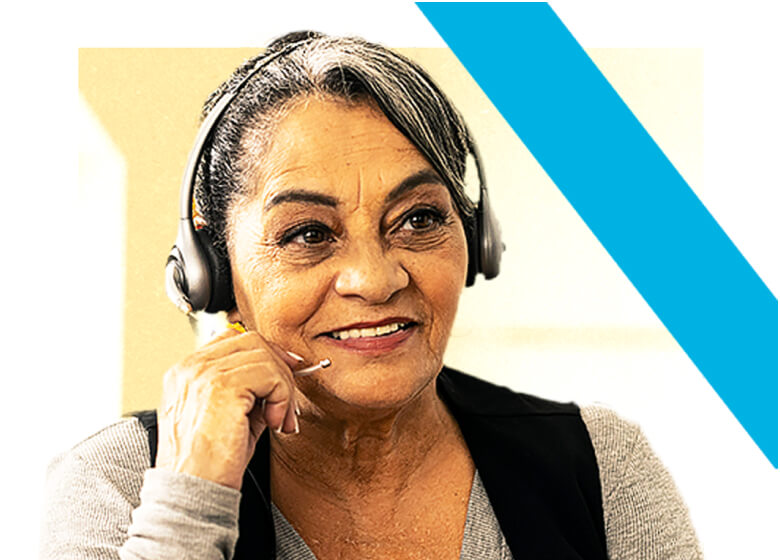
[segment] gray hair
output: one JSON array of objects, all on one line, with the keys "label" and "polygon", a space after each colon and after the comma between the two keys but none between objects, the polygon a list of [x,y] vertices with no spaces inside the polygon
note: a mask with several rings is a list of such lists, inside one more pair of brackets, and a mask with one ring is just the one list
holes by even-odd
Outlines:
[{"label": "gray hair", "polygon": [[[261,54],[245,62],[205,101],[203,119],[224,94],[241,88],[216,127],[199,163],[196,196],[199,211],[205,220],[218,255],[227,263],[227,215],[235,203],[248,194],[249,183],[247,179],[262,152],[268,145],[274,126],[296,103],[307,97],[318,96],[353,103],[373,102],[428,160],[447,186],[468,238],[472,237],[475,226],[475,206],[465,193],[464,179],[471,141],[462,117],[425,71],[412,61],[379,45],[354,37],[342,38],[307,31],[288,34],[276,40]],[[241,82],[265,56],[270,60],[241,87]]]}]

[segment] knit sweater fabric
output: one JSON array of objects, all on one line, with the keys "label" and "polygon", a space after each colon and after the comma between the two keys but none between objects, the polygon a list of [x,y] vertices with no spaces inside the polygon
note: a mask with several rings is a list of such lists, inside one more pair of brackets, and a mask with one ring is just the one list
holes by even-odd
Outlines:
[{"label": "knit sweater fabric", "polygon": [[[41,559],[117,560],[164,560],[169,559],[230,560],[237,539],[240,492],[193,476],[150,468],[150,454],[146,431],[135,417],[111,425],[56,458],[50,465],[47,480],[47,497],[42,528]],[[608,553],[610,560],[698,559],[702,556],[687,510],[671,478],[637,426],[600,407],[583,407],[580,412],[592,441],[599,470]],[[472,488],[460,559],[508,560],[512,558],[477,472]],[[314,559],[305,543],[274,506],[278,558]]]}]

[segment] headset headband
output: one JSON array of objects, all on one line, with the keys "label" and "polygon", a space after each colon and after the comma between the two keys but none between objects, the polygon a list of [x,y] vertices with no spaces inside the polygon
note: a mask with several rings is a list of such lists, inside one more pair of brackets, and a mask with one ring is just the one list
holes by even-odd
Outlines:
[{"label": "headset headband", "polygon": [[166,265],[166,292],[169,298],[182,312],[189,314],[195,311],[209,309],[212,299],[213,272],[204,259],[193,220],[194,195],[198,165],[212,133],[232,101],[250,79],[271,62],[297,48],[309,39],[293,43],[274,53],[260,57],[254,66],[231,91],[225,92],[209,112],[201,124],[192,149],[189,154],[181,185],[180,196],[180,218],[176,242],[168,258]]},{"label": "headset headband", "polygon": [[[229,271],[221,273],[206,231],[197,231],[193,222],[194,195],[198,165],[213,132],[232,101],[251,78],[267,65],[278,58],[291,52],[313,38],[308,38],[292,43],[276,52],[261,57],[250,71],[232,89],[221,96],[201,124],[193,147],[190,152],[181,185],[179,226],[176,243],[170,252],[166,265],[166,292],[173,303],[184,313],[203,310],[216,312],[234,304],[230,284]],[[469,267],[466,286],[473,284],[476,274],[481,272],[489,280],[497,275],[504,246],[501,242],[500,228],[490,206],[481,161],[475,144],[468,129],[466,133],[467,148],[474,158],[480,184],[480,196],[477,209],[476,231],[469,241]]]}]

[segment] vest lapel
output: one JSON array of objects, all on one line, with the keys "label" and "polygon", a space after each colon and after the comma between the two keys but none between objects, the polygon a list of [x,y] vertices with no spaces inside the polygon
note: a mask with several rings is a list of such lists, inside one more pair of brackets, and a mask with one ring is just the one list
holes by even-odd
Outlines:
[{"label": "vest lapel", "polygon": [[439,376],[437,388],[459,425],[507,542],[515,558],[607,559],[598,469],[589,436],[575,405],[555,403],[515,393],[446,368]]},{"label": "vest lapel", "polygon": [[270,506],[270,480],[269,476],[270,438],[266,429],[256,445],[255,452],[242,481],[241,496],[239,514],[239,537],[236,544],[234,560],[273,560],[276,554],[275,545],[275,534],[272,514]]}]

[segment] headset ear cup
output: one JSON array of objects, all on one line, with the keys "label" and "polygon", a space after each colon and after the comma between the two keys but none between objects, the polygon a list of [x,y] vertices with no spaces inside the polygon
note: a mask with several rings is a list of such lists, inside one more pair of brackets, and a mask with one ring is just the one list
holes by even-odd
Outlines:
[{"label": "headset ear cup", "polygon": [[473,285],[477,274],[483,274],[487,280],[495,278],[499,273],[502,254],[504,250],[504,246],[501,240],[501,233],[500,226],[494,215],[490,206],[487,190],[483,188],[480,194],[480,198],[475,216],[475,227],[468,241],[469,260],[466,283],[467,287]]},{"label": "headset ear cup", "polygon": [[235,307],[230,264],[226,259],[221,258],[214,247],[211,234],[207,226],[195,231],[202,254],[207,258],[211,282],[211,290],[209,302],[204,311],[211,313],[222,311],[229,311]]},{"label": "headset ear cup", "polygon": [[492,211],[487,191],[488,190],[484,189],[480,197],[478,215],[478,224],[479,238],[478,242],[479,264],[479,272],[483,274],[487,280],[494,278],[499,274],[502,255],[505,248],[501,238],[501,232],[500,225]]},{"label": "headset ear cup", "polygon": [[179,310],[185,313],[190,313],[192,310],[191,302],[187,296],[188,290],[187,279],[183,263],[183,259],[178,246],[174,246],[171,251],[167,260],[165,270],[165,284],[166,294]]}]

